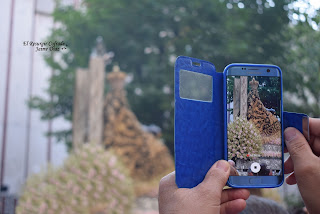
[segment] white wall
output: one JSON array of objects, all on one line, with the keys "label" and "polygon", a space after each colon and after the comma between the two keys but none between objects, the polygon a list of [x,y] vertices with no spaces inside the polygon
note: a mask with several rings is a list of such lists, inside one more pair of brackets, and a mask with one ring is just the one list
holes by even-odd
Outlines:
[{"label": "white wall", "polygon": [[[15,0],[14,8],[11,63],[10,67],[11,71],[10,80],[8,109],[7,116],[7,132],[4,183],[8,185],[10,193],[19,193],[19,192],[25,180],[24,174],[25,170],[26,147],[28,132],[28,109],[26,102],[29,97],[29,87],[32,87],[32,96],[38,95],[50,99],[44,90],[48,87],[48,80],[51,74],[51,70],[44,62],[41,52],[34,52],[33,48],[28,46],[23,46],[23,41],[32,41],[32,25],[35,20],[35,36],[34,41],[39,42],[46,38],[53,26],[53,20],[50,14],[53,10],[54,4],[54,0],[37,0],[37,12],[34,17],[34,12],[35,0]],[[40,120],[40,112],[35,110],[31,110],[30,127],[30,143],[28,169],[29,174],[36,172],[45,167],[47,162],[47,156],[48,140],[44,133],[48,131],[48,122]],[[8,47],[11,12],[11,0],[6,0],[2,2],[0,9],[0,20],[1,18],[0,33],[1,37],[0,42],[0,159],[2,146],[4,111],[5,103],[5,92],[7,72]],[[54,165],[60,165],[67,154],[64,144],[57,144],[52,138],[51,160]],[[62,119],[53,120],[53,130],[59,130],[69,128],[70,124]],[[31,71],[31,62],[33,65],[33,74]],[[32,85],[30,85],[30,78],[32,78]],[[32,62],[32,53],[34,58]]]}]

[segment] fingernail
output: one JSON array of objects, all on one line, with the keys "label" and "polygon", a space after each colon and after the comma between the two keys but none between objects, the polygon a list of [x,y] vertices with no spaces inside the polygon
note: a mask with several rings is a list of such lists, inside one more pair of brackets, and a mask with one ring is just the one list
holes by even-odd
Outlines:
[{"label": "fingernail", "polygon": [[229,163],[225,161],[221,160],[220,159],[217,163],[216,167],[225,171],[226,173],[228,171],[229,167]]},{"label": "fingernail", "polygon": [[235,167],[235,162],[232,160],[228,160],[228,162],[231,166]]},{"label": "fingernail", "polygon": [[285,130],[284,134],[286,143],[287,142],[290,142],[292,140],[296,137],[296,130],[291,128],[286,130]]}]

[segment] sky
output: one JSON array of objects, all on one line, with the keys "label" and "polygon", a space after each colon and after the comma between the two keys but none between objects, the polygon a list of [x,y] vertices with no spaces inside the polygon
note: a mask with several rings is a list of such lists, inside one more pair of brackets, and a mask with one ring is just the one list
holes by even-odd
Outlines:
[{"label": "sky", "polygon": [[311,4],[312,8],[310,8],[309,9],[308,4],[304,3],[307,1],[303,0],[299,0],[297,1],[292,5],[296,8],[299,8],[299,11],[302,12],[306,12],[310,14],[311,16],[315,11],[315,10],[320,8],[320,1],[318,0],[309,0],[310,4]]},{"label": "sky", "polygon": [[320,5],[320,1],[318,0],[310,0],[310,3],[317,9],[319,9]]},{"label": "sky", "polygon": [[[295,9],[299,11],[300,13],[304,13],[308,14],[309,18],[306,20],[306,18],[304,15],[295,13],[291,14],[289,14],[290,19],[295,23],[295,20],[305,21],[308,21],[314,30],[318,30],[320,29],[318,24],[314,21],[310,19],[311,18],[315,16],[317,11],[320,7],[320,1],[318,0],[299,0],[290,5],[288,5],[289,9]],[[311,7],[309,7],[309,5],[305,2],[309,2],[311,5]]]}]

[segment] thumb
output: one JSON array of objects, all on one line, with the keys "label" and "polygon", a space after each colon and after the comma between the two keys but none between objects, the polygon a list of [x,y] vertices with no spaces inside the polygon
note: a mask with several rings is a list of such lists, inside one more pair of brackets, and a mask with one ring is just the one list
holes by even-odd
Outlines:
[{"label": "thumb", "polygon": [[215,199],[216,199],[219,204],[220,204],[221,194],[224,186],[225,186],[230,174],[230,166],[228,162],[224,160],[219,160],[213,165],[207,173],[202,183],[200,183],[197,187],[201,190],[199,191],[204,191],[210,198]]},{"label": "thumb", "polygon": [[288,127],[284,132],[285,141],[287,148],[296,170],[296,167],[305,166],[305,164],[308,160],[312,159],[314,155],[308,143],[303,135],[296,129],[292,127]]}]

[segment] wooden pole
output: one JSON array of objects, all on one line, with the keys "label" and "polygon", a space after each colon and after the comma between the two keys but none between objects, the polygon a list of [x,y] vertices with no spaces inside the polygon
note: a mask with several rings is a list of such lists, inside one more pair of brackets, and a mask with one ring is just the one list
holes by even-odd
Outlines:
[{"label": "wooden pole", "polygon": [[233,97],[233,118],[236,119],[234,118],[238,117],[240,110],[240,80],[239,78],[235,78],[234,80]]},{"label": "wooden pole", "polygon": [[240,95],[240,115],[241,117],[245,117],[246,119],[247,115],[247,93],[248,87],[247,80],[247,76],[241,76],[240,79],[241,84],[239,85],[241,85],[240,88],[241,86],[240,92],[241,90]]},{"label": "wooden pole", "polygon": [[88,142],[93,143],[102,144],[103,128],[103,106],[104,86],[105,72],[104,65],[105,67],[104,61],[102,57],[91,57],[89,65],[90,84],[89,105],[89,135]]},{"label": "wooden pole", "polygon": [[75,149],[79,148],[79,145],[84,143],[87,141],[88,137],[87,138],[88,132],[88,113],[89,93],[88,93],[90,82],[89,76],[89,72],[85,69],[77,69],[76,73],[75,84],[74,98],[73,105],[73,140],[72,138],[73,144],[73,148]]}]

